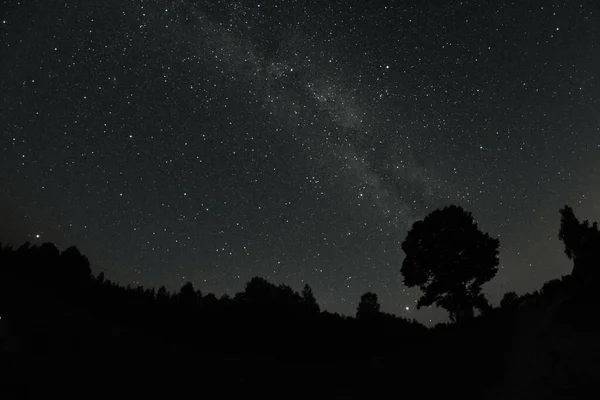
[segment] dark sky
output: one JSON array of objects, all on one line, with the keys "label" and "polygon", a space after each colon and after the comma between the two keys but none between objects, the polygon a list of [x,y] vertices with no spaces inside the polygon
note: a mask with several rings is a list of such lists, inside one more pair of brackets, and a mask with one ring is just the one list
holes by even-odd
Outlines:
[{"label": "dark sky", "polygon": [[90,259],[93,270],[124,284],[164,285],[175,290],[188,279],[204,292],[235,293],[256,274],[297,289],[308,281],[321,305],[334,312],[353,313],[362,292],[376,291],[384,310],[428,322],[446,318],[445,312],[435,309],[413,310],[418,292],[404,288],[399,270],[404,256],[400,246],[411,224],[436,208],[453,203],[472,211],[481,228],[500,239],[501,270],[484,290],[494,304],[510,289],[521,293],[539,288],[545,281],[570,272],[570,265],[558,240],[559,208],[569,202],[581,218],[600,219],[600,4],[596,1],[449,1],[441,8],[436,1],[87,1],[7,1],[0,7],[0,241],[12,243],[52,241],[62,248],[75,243]]}]

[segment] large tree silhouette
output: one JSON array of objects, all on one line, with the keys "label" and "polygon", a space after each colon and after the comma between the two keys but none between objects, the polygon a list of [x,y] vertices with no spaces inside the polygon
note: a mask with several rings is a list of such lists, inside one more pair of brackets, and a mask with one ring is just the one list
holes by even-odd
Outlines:
[{"label": "large tree silhouette", "polygon": [[499,241],[480,231],[471,214],[458,206],[451,205],[440,210],[435,210],[420,221],[415,222],[402,244],[402,248],[406,255],[401,270],[405,285],[412,287],[417,286],[424,292],[417,304],[418,308],[435,304],[449,311],[452,321],[459,321],[473,317],[475,307],[484,312],[488,307],[487,301],[481,293],[481,285],[494,277],[497,272]]}]

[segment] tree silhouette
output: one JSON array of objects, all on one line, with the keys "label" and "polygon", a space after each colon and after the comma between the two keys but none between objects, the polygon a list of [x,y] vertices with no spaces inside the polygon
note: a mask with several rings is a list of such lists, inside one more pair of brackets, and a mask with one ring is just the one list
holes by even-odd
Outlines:
[{"label": "tree silhouette", "polygon": [[317,302],[312,290],[308,284],[305,284],[302,290],[301,294],[302,298],[302,302],[308,313],[313,314],[317,314],[320,312],[320,308]]},{"label": "tree silhouette", "polygon": [[156,299],[159,301],[165,302],[168,301],[170,296],[165,286],[163,284],[158,290],[156,294]]},{"label": "tree silhouette", "polygon": [[597,281],[600,274],[598,267],[600,263],[600,232],[596,221],[591,226],[588,219],[581,223],[575,215],[571,207],[566,206],[560,210],[561,218],[561,224],[559,232],[559,238],[565,245],[565,253],[569,259],[573,260],[573,268],[572,275],[576,283],[580,285],[586,285]]},{"label": "tree silhouette", "polygon": [[500,308],[505,308],[513,306],[517,302],[519,297],[518,296],[514,291],[509,292],[505,293],[500,303]]},{"label": "tree silhouette", "polygon": [[559,292],[563,286],[563,282],[559,279],[554,279],[547,282],[542,286],[541,293],[543,296],[550,297],[555,297]]},{"label": "tree silhouette", "polygon": [[196,304],[200,300],[202,296],[200,291],[195,291],[192,282],[186,282],[181,288],[179,294],[179,299],[181,303],[187,306],[192,306]]},{"label": "tree silhouette", "polygon": [[434,304],[449,311],[452,321],[459,321],[471,318],[474,314],[474,308],[484,311],[490,307],[481,292],[481,285],[494,277],[499,263],[498,254],[499,241],[480,231],[471,214],[458,206],[451,206],[436,210],[427,215],[424,220],[415,222],[402,244],[402,248],[406,255],[401,268],[401,272],[404,278],[404,284],[410,287],[418,286],[424,292],[417,304],[417,308]]},{"label": "tree silhouette", "polygon": [[60,253],[60,261],[62,264],[62,279],[65,284],[78,288],[81,283],[89,280],[92,275],[89,261],[87,257],[81,253],[77,247],[72,246]]},{"label": "tree silhouette", "polygon": [[59,258],[60,252],[53,243],[45,242],[38,247],[37,255],[44,264],[51,268],[55,268]]},{"label": "tree silhouette", "polygon": [[244,293],[245,297],[252,302],[258,304],[265,304],[269,303],[273,300],[274,296],[275,286],[267,281],[263,278],[259,277],[253,277],[246,285]]},{"label": "tree silhouette", "polygon": [[362,295],[359,303],[357,307],[356,316],[357,320],[367,320],[372,319],[380,314],[380,305],[378,302],[378,298],[376,294],[371,292],[367,292]]}]

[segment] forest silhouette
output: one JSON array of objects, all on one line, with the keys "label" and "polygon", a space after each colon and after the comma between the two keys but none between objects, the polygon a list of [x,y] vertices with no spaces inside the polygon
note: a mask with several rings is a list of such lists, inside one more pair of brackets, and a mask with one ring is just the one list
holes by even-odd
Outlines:
[{"label": "forest silhouette", "polygon": [[[496,276],[499,241],[480,231],[471,214],[459,207],[451,206],[435,211],[413,225],[401,247],[406,255],[400,271],[406,285],[420,287],[422,294],[417,306],[437,305],[449,311],[451,322],[430,327],[381,311],[376,293],[363,293],[354,318],[322,310],[308,283],[300,292],[254,276],[236,296],[205,294],[188,281],[174,294],[162,288],[125,287],[106,278],[102,272],[94,276],[88,260],[75,246],[61,252],[51,243],[0,248],[0,399],[58,396],[65,398],[160,398],[182,396],[232,398],[370,398],[414,396],[429,398],[456,396],[463,398],[519,398],[523,384],[536,388],[536,379],[553,379],[534,398],[580,398],[597,386],[598,335],[597,294],[600,254],[600,234],[596,223],[580,222],[568,205],[561,209],[559,237],[564,243],[566,256],[573,261],[573,274],[546,283],[539,291],[519,296],[514,291],[505,294],[498,308],[491,307],[481,292],[481,285]],[[539,362],[532,371],[520,372],[524,361]]]}]

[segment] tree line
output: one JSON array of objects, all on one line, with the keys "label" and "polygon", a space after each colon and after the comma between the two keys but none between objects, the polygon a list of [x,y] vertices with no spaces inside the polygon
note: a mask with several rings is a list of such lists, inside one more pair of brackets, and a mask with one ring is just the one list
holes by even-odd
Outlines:
[{"label": "tree line", "polygon": [[[246,285],[245,290],[232,298],[227,295],[218,298],[213,294],[204,294],[190,282],[185,283],[177,293],[169,293],[163,285],[159,289],[128,286],[124,287],[105,279],[104,273],[93,276],[88,259],[74,245],[61,252],[51,242],[37,246],[26,243],[16,249],[0,245],[0,270],[6,283],[12,280],[28,280],[37,284],[54,286],[64,296],[79,296],[90,298],[92,292],[114,300],[116,314],[123,304],[133,304],[141,308],[169,309],[169,314],[177,314],[170,309],[176,308],[185,313],[198,313],[206,311],[212,314],[236,309],[286,319],[306,319],[321,315],[344,320],[340,315],[322,312],[310,286],[306,284],[300,293],[285,285],[275,285],[259,277],[252,278]],[[496,275],[499,262],[499,240],[480,230],[471,213],[458,206],[452,205],[432,212],[421,221],[415,222],[401,245],[405,255],[400,271],[406,286],[420,288],[422,293],[416,307],[435,305],[448,310],[451,321],[461,322],[473,319],[476,310],[481,314],[493,309],[481,292],[481,286]],[[566,256],[573,261],[573,281],[583,288],[596,282],[600,260],[600,233],[596,222],[579,221],[570,206],[566,206],[559,211],[561,216],[559,238],[564,243]],[[356,313],[356,320],[397,319],[406,325],[418,325],[413,321],[407,321],[381,312],[376,293],[367,292],[361,297]],[[500,306],[515,302],[518,297],[513,291],[505,294]]]}]

